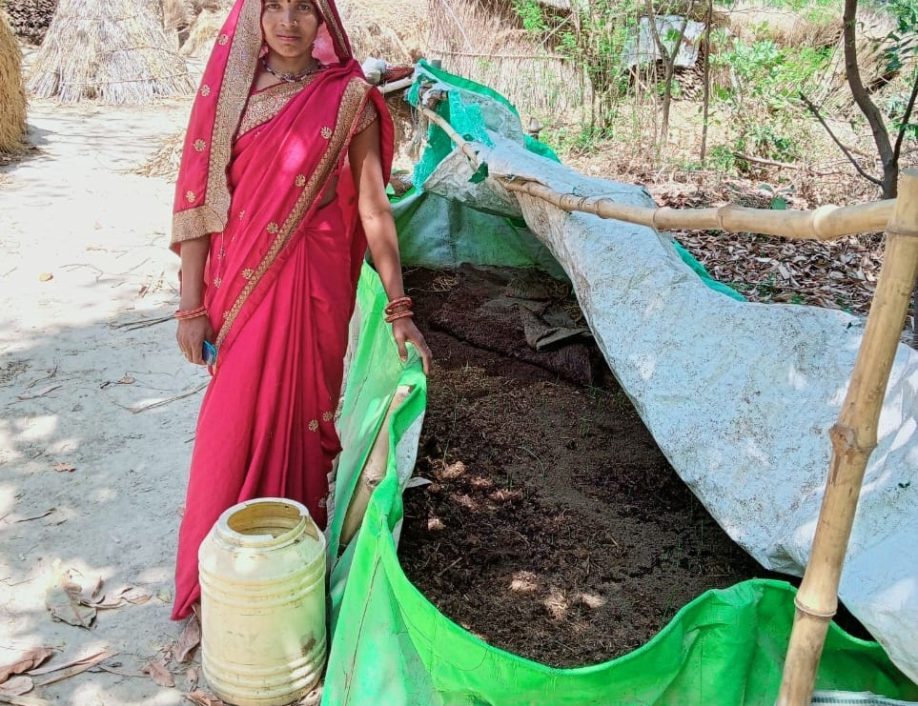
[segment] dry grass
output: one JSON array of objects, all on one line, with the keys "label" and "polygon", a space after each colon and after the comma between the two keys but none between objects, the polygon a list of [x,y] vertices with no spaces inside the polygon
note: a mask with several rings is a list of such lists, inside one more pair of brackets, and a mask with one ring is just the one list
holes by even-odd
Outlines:
[{"label": "dry grass", "polygon": [[4,14],[0,11],[0,153],[18,153],[23,149],[26,126],[26,100],[23,88],[21,64],[21,53],[14,35],[6,20]]},{"label": "dry grass", "polygon": [[36,95],[43,98],[57,98],[65,103],[94,98],[109,103],[142,103],[155,98],[189,94],[194,90],[184,59],[169,49],[171,45],[164,32],[162,20],[144,0],[60,0],[59,7],[36,60],[29,88]]},{"label": "dry grass", "polygon": [[174,134],[167,137],[162,141],[158,150],[151,158],[134,170],[134,173],[142,176],[163,178],[170,182],[176,182],[181,161],[185,135],[185,129]]},{"label": "dry grass", "polygon": [[841,2],[836,8],[815,12],[795,12],[789,9],[772,7],[755,2],[739,2],[728,14],[730,32],[736,37],[747,42],[768,39],[783,47],[825,47],[834,45],[841,36]]},{"label": "dry grass", "polygon": [[508,8],[494,7],[486,8],[473,0],[430,0],[430,24],[429,57],[441,59],[446,70],[472,79],[501,93],[522,110],[531,114],[547,115],[572,114],[582,118],[584,106],[591,104],[591,88],[582,70],[559,58],[517,25],[518,21]]},{"label": "dry grass", "polygon": [[193,21],[188,30],[188,36],[181,48],[181,55],[188,57],[197,57],[208,54],[211,50],[218,34],[226,20],[230,8],[224,9],[207,9],[202,11]]},{"label": "dry grass", "polygon": [[361,61],[371,56],[385,59],[393,64],[411,62],[411,52],[423,50],[426,45],[428,26],[427,0],[405,0],[401,2],[392,2],[380,0],[340,0],[337,5],[352,44],[355,56]]}]

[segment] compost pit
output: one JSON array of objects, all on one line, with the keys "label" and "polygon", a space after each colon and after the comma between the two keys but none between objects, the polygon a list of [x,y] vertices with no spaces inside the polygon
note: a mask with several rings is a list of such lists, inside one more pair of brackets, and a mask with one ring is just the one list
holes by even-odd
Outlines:
[{"label": "compost pit", "polygon": [[[433,483],[406,491],[404,525],[399,552],[406,575],[445,615],[491,644],[548,665],[567,667],[601,662],[628,653],[651,639],[686,604],[707,590],[770,575],[727,536],[672,469],[591,342],[575,342],[551,353],[538,353],[526,345],[523,325],[505,296],[519,276],[531,280],[531,275],[512,271],[464,267],[456,271],[408,270],[405,285],[415,300],[417,321],[436,357],[428,386],[428,406],[415,473]],[[580,313],[568,287],[543,276],[544,293],[576,320]]]}]

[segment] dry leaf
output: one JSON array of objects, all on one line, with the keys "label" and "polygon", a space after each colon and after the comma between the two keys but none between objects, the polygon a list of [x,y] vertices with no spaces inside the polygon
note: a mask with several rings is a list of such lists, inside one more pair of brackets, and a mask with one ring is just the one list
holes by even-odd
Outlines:
[{"label": "dry leaf", "polygon": [[0,667],[0,684],[4,683],[12,676],[27,672],[39,666],[49,659],[55,653],[52,649],[45,647],[31,649],[24,655],[13,663]]},{"label": "dry leaf", "polygon": [[149,601],[151,598],[150,594],[140,588],[129,586],[125,586],[115,591],[110,593],[101,600],[91,604],[93,608],[102,609],[114,609],[122,607],[126,605],[141,605]]},{"label": "dry leaf", "polygon": [[196,690],[189,693],[183,694],[184,698],[199,706],[225,706],[222,701],[208,692],[201,690]]},{"label": "dry leaf", "polygon": [[103,650],[55,666],[51,665],[33,670],[29,672],[29,676],[42,676],[48,674],[54,675],[36,682],[36,686],[42,686],[64,680],[88,670],[117,653],[107,650]]},{"label": "dry leaf", "polygon": [[175,686],[174,677],[161,662],[154,660],[143,667],[142,672],[149,675],[156,684],[162,687],[170,688]]},{"label": "dry leaf", "polygon": [[45,396],[59,389],[64,385],[56,384],[58,385],[51,385],[36,393],[23,393],[17,396],[17,399],[24,401],[35,399]]},{"label": "dry leaf", "polygon": [[103,578],[98,577],[95,584],[89,592],[83,591],[84,599],[84,603],[95,603],[99,602],[104,598],[104,594],[102,593],[103,583]]},{"label": "dry leaf", "polygon": [[17,676],[0,685],[0,695],[5,695],[20,696],[26,694],[34,688],[34,682],[30,677],[24,676]]},{"label": "dry leaf", "polygon": [[187,662],[195,649],[200,644],[201,638],[201,629],[197,618],[193,616],[186,624],[180,636],[174,650],[176,660],[181,663]]},{"label": "dry leaf", "polygon": [[117,381],[117,384],[122,385],[130,385],[135,383],[136,379],[131,375],[126,373],[122,378]]},{"label": "dry leaf", "polygon": [[82,604],[82,588],[77,584],[73,583],[62,577],[60,583],[49,590],[46,596],[46,605],[54,619],[72,625],[87,628],[91,626],[96,616],[96,608]]},{"label": "dry leaf", "polygon": [[16,523],[20,523],[42,519],[48,516],[53,513],[57,509],[52,507],[40,514],[23,518],[15,521]]},{"label": "dry leaf", "polygon": [[69,463],[63,462],[59,462],[53,466],[53,470],[57,472],[66,473],[71,473],[77,470],[76,466]]},{"label": "dry leaf", "polygon": [[127,602],[136,605],[141,605],[147,603],[152,597],[150,594],[142,589],[135,587],[126,587],[121,594],[121,597]]},{"label": "dry leaf", "polygon": [[195,691],[199,681],[200,677],[198,670],[193,667],[189,667],[186,672],[186,691],[191,692]]}]

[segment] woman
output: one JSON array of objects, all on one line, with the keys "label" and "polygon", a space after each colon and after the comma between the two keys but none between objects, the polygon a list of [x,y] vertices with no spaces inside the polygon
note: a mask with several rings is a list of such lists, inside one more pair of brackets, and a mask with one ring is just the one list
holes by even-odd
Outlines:
[{"label": "woman", "polygon": [[356,282],[367,245],[390,301],[386,314],[403,360],[408,340],[417,347],[427,373],[431,354],[411,318],[411,300],[404,296],[395,228],[385,191],[392,158],[392,123],[380,94],[363,80],[332,0],[237,0],[215,45],[192,111],[177,187],[172,246],[182,257],[181,292],[177,338],[182,353],[191,363],[204,364],[203,342],[214,342],[218,352],[199,417],[185,511],[180,530],[173,619],[185,618],[199,599],[197,553],[200,543],[223,511],[239,502],[256,497],[287,497],[304,503],[320,526],[324,526],[329,473],[340,446],[333,422],[342,380],[348,323],[354,307]]}]

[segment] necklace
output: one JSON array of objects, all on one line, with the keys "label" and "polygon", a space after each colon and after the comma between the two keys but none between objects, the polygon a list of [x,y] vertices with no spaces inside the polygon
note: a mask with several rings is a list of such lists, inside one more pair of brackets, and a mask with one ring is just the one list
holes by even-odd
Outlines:
[{"label": "necklace", "polygon": [[262,57],[262,65],[267,72],[283,82],[292,83],[303,80],[311,74],[315,73],[321,69],[321,65],[310,67],[299,73],[283,72],[279,72],[272,68],[268,62],[267,57]]}]

